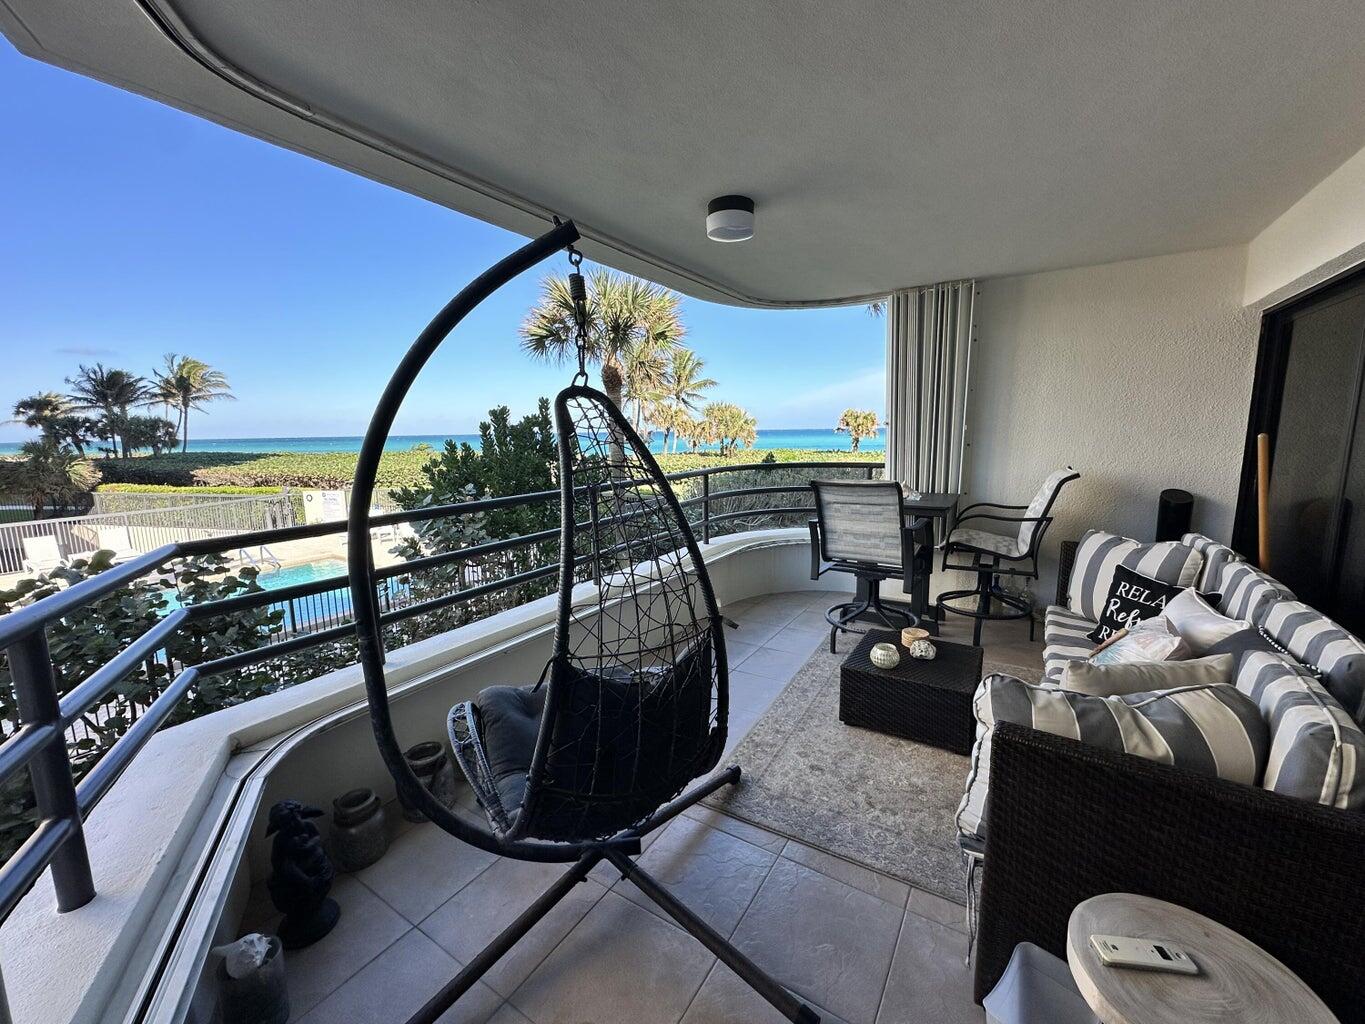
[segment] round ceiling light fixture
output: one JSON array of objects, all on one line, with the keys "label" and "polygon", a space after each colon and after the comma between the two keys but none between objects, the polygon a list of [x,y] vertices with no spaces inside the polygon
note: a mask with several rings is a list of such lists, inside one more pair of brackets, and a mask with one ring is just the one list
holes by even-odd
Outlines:
[{"label": "round ceiling light fixture", "polygon": [[754,237],[755,203],[751,198],[739,195],[726,195],[712,200],[708,205],[706,223],[707,236],[710,240],[727,243],[744,241]]}]

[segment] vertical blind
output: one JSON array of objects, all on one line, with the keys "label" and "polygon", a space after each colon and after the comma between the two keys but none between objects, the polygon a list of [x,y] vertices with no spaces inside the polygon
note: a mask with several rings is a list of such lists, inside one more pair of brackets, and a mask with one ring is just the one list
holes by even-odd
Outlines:
[{"label": "vertical blind", "polygon": [[887,307],[887,463],[890,476],[921,492],[961,492],[964,478],[967,400],[974,327],[975,281],[959,281],[893,293]]}]

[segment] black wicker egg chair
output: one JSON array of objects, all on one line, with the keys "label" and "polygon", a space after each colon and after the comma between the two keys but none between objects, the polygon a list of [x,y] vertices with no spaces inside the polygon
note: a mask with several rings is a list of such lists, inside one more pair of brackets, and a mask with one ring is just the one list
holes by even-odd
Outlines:
[{"label": "black wicker egg chair", "polygon": [[[374,413],[358,459],[348,523],[350,588],[370,711],[377,745],[401,795],[444,830],[481,849],[515,859],[573,864],[564,875],[410,1019],[409,1024],[433,1023],[604,858],[791,1021],[816,1022],[820,1017],[765,973],[634,863],[642,838],[712,792],[741,778],[734,765],[684,794],[684,786],[715,769],[726,741],[728,676],[722,624],[704,562],[686,517],[647,446],[607,396],[586,386],[582,346],[587,316],[574,225],[567,221],[507,257],[465,288],[425,329],[395,371]],[[580,342],[579,377],[555,399],[561,506],[558,618],[551,657],[539,684],[491,687],[452,709],[447,723],[453,750],[486,818],[444,806],[423,787],[405,761],[393,728],[383,668],[383,642],[371,567],[368,516],[380,454],[399,406],[426,361],[455,326],[495,288],[562,248],[570,252]]]}]

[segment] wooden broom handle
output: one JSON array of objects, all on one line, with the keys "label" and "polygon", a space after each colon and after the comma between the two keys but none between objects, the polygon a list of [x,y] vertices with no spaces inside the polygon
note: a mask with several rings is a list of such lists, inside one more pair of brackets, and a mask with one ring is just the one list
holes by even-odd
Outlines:
[{"label": "wooden broom handle", "polygon": [[1259,433],[1257,437],[1257,497],[1258,519],[1258,563],[1262,570],[1269,571],[1270,555],[1269,514],[1270,464],[1270,436],[1266,433]]}]

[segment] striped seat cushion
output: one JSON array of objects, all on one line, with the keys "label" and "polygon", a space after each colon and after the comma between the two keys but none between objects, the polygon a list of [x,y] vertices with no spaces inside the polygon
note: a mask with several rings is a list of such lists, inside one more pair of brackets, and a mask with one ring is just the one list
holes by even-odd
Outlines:
[{"label": "striped seat cushion", "polygon": [[1116,567],[1123,565],[1153,579],[1182,587],[1194,586],[1204,558],[1197,550],[1177,542],[1144,543],[1099,531],[1087,531],[1078,545],[1069,582],[1067,606],[1072,611],[1092,620],[1098,620],[1107,600]]},{"label": "striped seat cushion", "polygon": [[1271,747],[1262,786],[1274,792],[1343,809],[1365,808],[1365,734],[1332,696],[1298,666],[1278,654],[1255,651],[1245,656],[1236,676],[1236,688],[1256,701],[1269,726]]},{"label": "striped seat cushion", "polygon": [[1274,642],[1285,648],[1294,658],[1320,671],[1324,686],[1357,722],[1365,722],[1365,644],[1331,620],[1303,602],[1287,600],[1263,602],[1258,608],[1256,622]]},{"label": "striped seat cushion", "polygon": [[1055,605],[1047,607],[1044,616],[1044,679],[1058,682],[1068,662],[1087,659],[1096,645],[1086,635],[1096,628],[1096,623],[1061,606]]},{"label": "striped seat cushion", "polygon": [[1198,590],[1205,593],[1217,592],[1224,565],[1244,561],[1243,556],[1229,547],[1201,534],[1195,533],[1187,533],[1180,539],[1182,543],[1199,551],[1205,560],[1195,585]]},{"label": "striped seat cushion", "polygon": [[983,679],[973,700],[978,729],[966,791],[957,811],[957,826],[964,835],[984,838],[987,810],[991,736],[996,723],[1006,721],[1079,740],[1089,745],[1130,754],[1251,785],[1260,782],[1269,752],[1268,728],[1255,702],[1232,686],[1222,684],[1182,687],[1158,692],[1102,697],[1066,691],[1050,685],[1032,685],[1010,675],[994,674]]},{"label": "striped seat cushion", "polygon": [[1293,600],[1293,594],[1279,582],[1255,567],[1243,562],[1229,562],[1224,565],[1214,589],[1219,593],[1218,607],[1221,612],[1231,618],[1255,622],[1254,614],[1262,603],[1268,600]]}]

